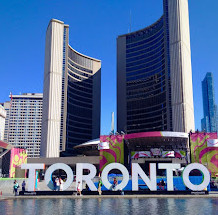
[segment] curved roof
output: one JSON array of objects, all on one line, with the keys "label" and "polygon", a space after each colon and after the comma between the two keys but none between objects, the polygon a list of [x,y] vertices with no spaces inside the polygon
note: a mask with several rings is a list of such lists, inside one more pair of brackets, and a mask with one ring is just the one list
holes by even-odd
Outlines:
[{"label": "curved roof", "polygon": [[160,148],[167,149],[167,150],[179,148],[183,148],[183,149],[188,147],[188,133],[179,132],[163,131],[157,131],[153,132],[144,132],[128,134],[125,135],[124,139],[127,140],[127,144],[130,150],[142,151],[153,147],[156,148]]},{"label": "curved roof", "polygon": [[74,49],[68,44],[69,48],[77,54],[83,57],[94,61],[101,62],[101,60],[88,56],[83,54],[79,52]]},{"label": "curved roof", "polygon": [[[124,139],[127,140],[128,140],[129,144],[137,144],[142,141],[146,141],[146,143],[150,145],[152,144],[164,142],[167,143],[167,142],[176,143],[181,142],[179,143],[186,142],[188,139],[188,133],[179,132],[163,131],[155,131],[153,132],[144,132],[128,134],[124,135]],[[98,138],[86,142],[76,146],[73,148],[80,148],[90,146],[98,146],[98,145],[100,142],[100,138]]]},{"label": "curved roof", "polygon": [[77,148],[89,146],[96,146],[100,143],[100,139],[98,138],[96,139],[94,139],[81,144],[74,147],[75,148]]},{"label": "curved roof", "polygon": [[178,138],[188,138],[188,133],[179,132],[163,131],[156,131],[152,132],[142,132],[138,133],[126,134],[124,138],[128,140],[130,139],[147,138],[153,137],[154,138],[161,137]]},{"label": "curved roof", "polygon": [[163,17],[162,15],[157,21],[150,25],[142,29],[136,30],[136,31],[121,35],[120,35],[117,37],[129,36],[140,32],[151,28],[160,22]]}]

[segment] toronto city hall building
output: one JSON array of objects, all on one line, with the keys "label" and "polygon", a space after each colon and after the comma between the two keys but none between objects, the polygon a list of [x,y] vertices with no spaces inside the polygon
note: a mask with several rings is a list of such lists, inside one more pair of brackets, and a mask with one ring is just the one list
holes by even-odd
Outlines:
[{"label": "toronto city hall building", "polygon": [[19,148],[25,148],[27,151],[27,157],[39,157],[40,155],[41,132],[42,112],[42,108],[43,94],[39,93],[24,93],[20,95],[13,95],[13,99],[9,102],[5,102],[4,105],[5,110],[7,111],[5,124],[4,141],[5,142]]},{"label": "toronto city hall building", "polygon": [[215,103],[214,84],[213,78],[213,74],[211,73],[207,73],[206,76],[202,82],[202,87],[203,103],[203,107],[204,117],[201,121],[201,123],[202,131],[209,132],[217,132],[218,130],[217,111],[217,106]]},{"label": "toronto city hall building", "polygon": [[41,142],[41,157],[59,157],[61,151],[65,156],[74,154],[73,147],[92,139],[99,138],[100,132],[100,119],[101,85],[101,61],[82,54],[74,50],[69,44],[69,26],[58,20],[52,19],[48,26],[46,34],[45,61],[44,73],[43,106],[42,137]]},{"label": "toronto city hall building", "polygon": [[188,0],[163,0],[163,15],[153,24],[143,29],[117,37],[117,114],[118,118],[117,123],[117,128],[118,132],[123,131],[129,133],[133,133],[151,131],[164,131],[187,132],[195,129],[194,122],[192,76],[190,44]]}]

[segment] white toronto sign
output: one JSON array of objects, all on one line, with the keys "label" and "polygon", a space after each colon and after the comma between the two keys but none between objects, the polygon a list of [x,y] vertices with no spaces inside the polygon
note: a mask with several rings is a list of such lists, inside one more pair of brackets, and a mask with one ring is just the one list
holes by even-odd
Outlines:
[{"label": "white toronto sign", "polygon": [[[186,187],[194,191],[200,191],[206,188],[210,181],[210,174],[207,168],[201,164],[197,163],[193,163],[188,165],[187,165],[182,174],[183,181]],[[138,163],[132,163],[132,191],[138,191],[139,187],[138,182],[139,175],[151,191],[157,191],[156,163],[150,163],[150,177],[146,175]],[[93,164],[85,163],[76,163],[76,188],[78,183],[78,182],[85,181],[91,191],[98,191],[93,181],[94,177],[95,177],[97,172],[96,168]],[[119,163],[111,163],[104,168],[101,175],[102,181],[104,185],[107,189],[110,189],[112,185],[108,179],[108,175],[111,170],[116,169],[122,173],[123,177],[122,182],[116,186],[116,190],[123,190],[128,183],[129,179],[129,173],[125,166]],[[46,170],[45,175],[45,181],[48,187],[51,189],[53,188],[52,177],[52,173],[56,170],[61,169],[65,171],[67,175],[67,179],[63,186],[63,191],[69,188],[73,181],[73,173],[70,167],[63,163],[57,163],[52,165]],[[166,169],[167,187],[167,191],[174,191],[173,178],[173,170],[182,168],[180,164],[166,163],[159,163],[158,166],[159,169]],[[29,170],[28,183],[28,191],[35,191],[35,174],[36,170],[41,169],[45,169],[45,164],[22,164],[20,168]],[[189,173],[195,169],[200,170],[203,176],[203,180],[200,184],[196,185],[191,182],[189,178]],[[83,175],[83,169],[89,170],[89,175]]]}]

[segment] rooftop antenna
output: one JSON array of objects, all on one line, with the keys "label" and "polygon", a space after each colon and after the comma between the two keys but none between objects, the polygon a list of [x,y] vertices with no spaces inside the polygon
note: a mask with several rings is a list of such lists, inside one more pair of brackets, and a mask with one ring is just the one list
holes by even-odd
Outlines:
[{"label": "rooftop antenna", "polygon": [[128,33],[131,33],[131,10],[130,8],[130,13],[129,26]]}]

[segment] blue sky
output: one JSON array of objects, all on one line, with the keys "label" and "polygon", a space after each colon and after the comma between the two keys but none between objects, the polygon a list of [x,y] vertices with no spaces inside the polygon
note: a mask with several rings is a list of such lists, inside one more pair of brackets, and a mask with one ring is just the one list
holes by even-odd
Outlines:
[{"label": "blue sky", "polygon": [[[102,77],[101,134],[107,134],[110,130],[111,112],[114,111],[116,117],[116,39],[118,35],[128,33],[130,20],[130,10],[132,15],[132,32],[145,27],[156,21],[162,14],[162,0],[76,0],[0,0],[0,15],[1,21],[0,48],[0,102],[6,101],[10,92],[17,94],[27,92],[43,92],[44,55],[45,45],[45,32],[50,19],[55,18],[61,20],[70,25],[70,35],[69,42],[72,47],[78,51],[89,56],[102,60]],[[190,24],[192,61],[195,117],[196,128],[200,129],[200,121],[203,116],[202,103],[201,82],[207,72],[213,72],[214,76],[216,99],[218,103],[218,27],[217,23],[218,19],[218,0],[212,0],[208,1],[202,0],[189,0]]]}]

